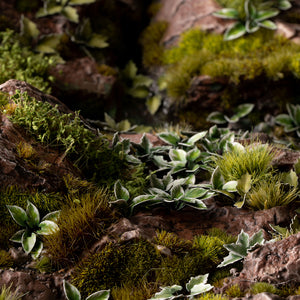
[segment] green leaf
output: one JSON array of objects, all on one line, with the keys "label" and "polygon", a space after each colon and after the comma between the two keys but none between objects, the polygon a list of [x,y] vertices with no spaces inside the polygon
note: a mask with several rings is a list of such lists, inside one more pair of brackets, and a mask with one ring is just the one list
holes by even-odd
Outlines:
[{"label": "green leaf", "polygon": [[6,205],[6,206],[8,209],[10,214],[16,223],[22,226],[26,227],[27,215],[25,211],[25,210],[20,207],[12,205]]},{"label": "green leaf", "polygon": [[185,166],[185,164],[187,160],[186,161],[187,152],[181,149],[170,149],[169,153],[169,157],[170,157],[172,161],[177,161],[182,162]]},{"label": "green leaf", "polygon": [[120,181],[121,180],[119,180],[115,182],[114,187],[114,193],[116,198],[119,199],[123,199],[127,201],[128,201],[130,197],[129,192],[125,187],[123,187]]},{"label": "green leaf", "polygon": [[243,195],[244,194],[248,193],[251,188],[251,175],[249,173],[245,173],[247,174],[242,175],[240,179],[238,180],[237,181],[237,185],[236,187],[238,192]]},{"label": "green leaf", "polygon": [[269,225],[272,229],[283,237],[286,237],[288,235],[289,231],[287,228],[281,227],[277,225],[273,225],[269,224]]},{"label": "green leaf", "polygon": [[141,139],[140,145],[142,146],[146,153],[150,153],[150,149],[154,146],[153,145],[147,137],[145,133],[143,133],[143,135]]},{"label": "green leaf", "polygon": [[230,181],[226,182],[223,186],[222,189],[227,191],[230,192],[235,192],[237,191],[237,187],[238,183],[237,181]]},{"label": "green leaf", "polygon": [[37,11],[36,16],[37,18],[44,17],[50,15],[58,14],[62,12],[63,6],[59,5],[55,5],[53,6],[47,7],[47,9],[42,8]]},{"label": "green leaf", "polygon": [[283,179],[283,182],[295,187],[299,186],[298,185],[298,177],[295,171],[291,170],[290,171],[290,172],[285,173],[281,174],[283,175],[282,181]]},{"label": "green leaf", "polygon": [[257,21],[255,20],[249,19],[251,20],[247,20],[245,24],[246,31],[249,33],[253,33],[257,31],[258,29],[259,31],[259,25]]},{"label": "green leaf", "polygon": [[111,117],[105,112],[104,114],[105,124],[106,122],[108,126],[113,129],[116,129],[116,124],[115,120]]},{"label": "green leaf", "polygon": [[42,235],[49,235],[54,233],[59,230],[59,228],[57,224],[55,222],[46,220],[44,221],[43,221],[39,224],[40,230],[39,230],[35,233]]},{"label": "green leaf", "polygon": [[68,4],[71,5],[82,5],[94,3],[98,0],[70,0]]},{"label": "green leaf", "polygon": [[265,21],[260,21],[259,24],[259,26],[264,28],[272,30],[276,30],[277,29],[277,25],[273,22],[269,20],[263,20]]},{"label": "green leaf", "polygon": [[[185,197],[180,200],[185,203],[185,204],[190,206],[196,209],[202,210],[207,209],[207,207],[202,200],[195,198],[189,198]],[[207,198],[209,198],[211,197],[207,195],[210,193],[208,193],[206,194]],[[206,199],[201,198],[204,200]]]},{"label": "green leaf", "polygon": [[76,8],[74,8],[70,6],[66,6],[66,8],[65,6],[61,12],[61,14],[65,16],[68,20],[77,24],[79,21],[79,16],[77,12]]},{"label": "green leaf", "polygon": [[29,226],[29,227],[33,228],[39,225],[40,221],[40,217],[38,209],[30,202],[28,200],[26,212],[28,218],[27,219],[27,223]]},{"label": "green leaf", "polygon": [[136,76],[137,72],[137,68],[134,62],[130,60],[125,67],[123,71],[123,75],[127,78],[132,79]]},{"label": "green leaf", "polygon": [[193,162],[199,158],[201,154],[201,151],[196,147],[192,149],[186,153],[186,159],[191,162]]},{"label": "green leaf", "polygon": [[194,296],[207,292],[213,288],[214,287],[209,284],[207,284],[208,274],[204,274],[206,275],[200,275],[196,277],[191,277],[189,281],[186,285],[186,288],[190,293],[189,297]]},{"label": "green leaf", "polygon": [[108,300],[110,296],[110,290],[100,290],[102,291],[98,291],[92,294],[85,299],[87,300]]},{"label": "green leaf", "polygon": [[203,131],[201,132],[200,132],[190,137],[186,143],[187,144],[191,146],[194,146],[194,144],[204,137],[207,133],[207,131]]},{"label": "green leaf", "polygon": [[239,14],[237,10],[232,8],[224,8],[220,10],[213,13],[214,16],[225,19],[237,19],[239,18]]},{"label": "green leaf", "polygon": [[261,230],[251,236],[249,240],[249,245],[248,252],[252,249],[257,245],[263,245],[264,243],[263,231]]},{"label": "green leaf", "polygon": [[63,288],[65,295],[68,300],[80,300],[81,298],[80,292],[79,292],[77,288],[68,282],[64,280],[63,281]]},{"label": "green leaf", "polygon": [[237,116],[240,118],[244,117],[250,113],[253,109],[254,108],[254,104],[253,104],[245,103],[247,104],[242,104],[238,106],[235,114]]},{"label": "green leaf", "polygon": [[44,36],[39,42],[35,49],[35,50],[39,52],[48,54],[55,53],[57,48],[60,43],[61,35],[46,35],[48,36]]},{"label": "green leaf", "polygon": [[158,133],[158,137],[162,140],[168,144],[175,146],[176,146],[179,141],[180,141],[180,137],[175,133],[167,132],[163,132],[159,134]]},{"label": "green leaf", "polygon": [[225,118],[224,114],[223,114],[219,112],[213,112],[209,114],[207,118],[207,121],[217,124],[225,124],[227,122]]},{"label": "green leaf", "polygon": [[149,93],[149,89],[147,87],[143,86],[137,86],[139,87],[132,88],[127,91],[127,95],[128,94],[135,98],[143,99],[148,97]]},{"label": "green leaf", "polygon": [[292,7],[292,3],[291,5],[290,1],[286,0],[280,0],[279,3],[278,8],[281,10],[286,10],[291,8]]},{"label": "green leaf", "polygon": [[25,229],[23,229],[18,231],[10,238],[10,242],[11,241],[19,243],[22,243],[22,237],[25,231]]},{"label": "green leaf", "polygon": [[148,98],[146,102],[146,105],[149,112],[153,115],[156,113],[159,108],[161,104],[161,97],[159,96],[154,96],[149,98]]},{"label": "green leaf", "polygon": [[153,202],[153,203],[157,202],[161,202],[161,200],[157,200],[156,197],[156,195],[142,195],[135,197],[132,201],[132,202],[130,206],[133,208],[138,205],[143,204],[149,204],[149,202]]},{"label": "green leaf", "polygon": [[227,29],[224,35],[224,39],[225,41],[229,41],[235,39],[236,39],[242,36],[246,33],[246,29],[245,24],[241,23],[242,22],[238,22],[234,24]]},{"label": "green leaf", "polygon": [[125,132],[130,130],[131,126],[131,122],[130,124],[129,120],[125,119],[126,120],[123,120],[116,124],[118,125],[116,127],[117,131],[121,132]]},{"label": "green leaf", "polygon": [[277,16],[279,14],[279,10],[275,9],[270,9],[272,10],[259,11],[257,12],[255,20],[258,22],[269,19],[270,18]]},{"label": "green leaf", "polygon": [[30,253],[34,246],[36,242],[36,234],[33,232],[31,232],[25,231],[22,236],[22,246],[24,250],[27,254]]},{"label": "green leaf", "polygon": [[234,206],[238,208],[242,208],[244,206],[246,198],[244,196],[243,199],[240,201],[235,202]]},{"label": "green leaf", "polygon": [[50,221],[57,222],[58,219],[60,215],[61,211],[59,210],[57,211],[51,212],[45,215],[42,219],[42,221],[48,220]]},{"label": "green leaf", "polygon": [[153,161],[157,166],[161,168],[161,167],[165,168],[170,166],[170,165],[167,161],[163,159],[163,156],[153,156]]},{"label": "green leaf", "polygon": [[225,257],[224,258],[222,262],[222,263],[217,266],[218,268],[227,266],[228,265],[236,262],[242,259],[243,259],[243,257],[232,253],[229,253],[229,255]]},{"label": "green leaf", "polygon": [[204,196],[208,191],[206,189],[202,188],[192,188],[188,190],[187,190],[184,195],[185,198],[200,198]]},{"label": "green leaf", "polygon": [[180,185],[175,185],[177,186],[173,186],[170,192],[171,192],[171,196],[172,200],[176,199],[180,199],[184,194],[184,190],[183,189]]},{"label": "green leaf", "polygon": [[37,240],[35,244],[35,245],[31,251],[31,255],[33,259],[37,259],[40,255],[43,249],[43,242],[39,240]]},{"label": "green leaf", "polygon": [[37,39],[38,36],[40,32],[38,29],[36,24],[26,17],[23,16],[25,15],[21,15],[20,25],[21,27],[21,35],[35,39]]},{"label": "green leaf", "polygon": [[220,171],[219,167],[216,167],[213,172],[211,178],[211,182],[213,189],[222,189],[222,188],[225,183],[223,176]]},{"label": "green leaf", "polygon": [[245,147],[241,144],[237,142],[228,142],[227,145],[228,150],[236,152],[245,152]]},{"label": "green leaf", "polygon": [[280,114],[275,117],[275,119],[276,123],[280,125],[286,127],[284,128],[285,132],[289,132],[294,130],[295,129],[296,129],[295,125],[292,119],[289,115],[285,114]]},{"label": "green leaf", "polygon": [[163,300],[169,299],[170,297],[174,296],[174,292],[175,293],[182,290],[182,287],[178,285],[172,285],[174,286],[169,286],[161,288],[161,291],[155,294],[150,300],[158,299]]},{"label": "green leaf", "polygon": [[99,48],[99,49],[108,47],[110,45],[107,42],[107,37],[103,35],[94,33],[92,33],[92,35],[90,39],[86,44],[88,46],[94,48]]},{"label": "green leaf", "polygon": [[164,189],[165,187],[163,183],[162,179],[160,179],[154,174],[153,173],[150,177],[150,182],[152,187],[158,188],[160,189]]},{"label": "green leaf", "polygon": [[135,88],[141,86],[147,87],[149,88],[153,82],[153,81],[150,77],[142,75],[136,75],[133,80],[133,87]]}]

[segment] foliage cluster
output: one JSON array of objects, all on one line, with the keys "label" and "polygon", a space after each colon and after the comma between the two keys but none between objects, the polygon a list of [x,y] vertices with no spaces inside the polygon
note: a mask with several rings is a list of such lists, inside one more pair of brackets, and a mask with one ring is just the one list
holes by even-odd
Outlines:
[{"label": "foliage cluster", "polygon": [[11,29],[4,32],[0,32],[0,63],[1,67],[0,74],[0,82],[3,83],[8,80],[13,78],[14,79],[25,81],[46,93],[50,93],[50,82],[52,81],[52,77],[48,73],[49,67],[55,64],[55,58],[44,56],[41,54],[36,54],[28,48],[21,44],[20,38]]},{"label": "foliage cluster", "polygon": [[192,29],[182,34],[179,45],[165,51],[164,56],[164,63],[168,65],[168,69],[164,79],[166,83],[169,95],[175,98],[179,99],[184,96],[189,87],[192,77],[198,75],[209,75],[213,77],[225,77],[231,82],[237,84],[242,80],[251,80],[260,76],[266,76],[272,80],[276,80],[290,74],[294,76],[299,76],[299,46],[271,32],[260,31],[248,36],[242,37],[236,40],[230,41],[224,41],[221,35],[209,33],[196,29]]}]

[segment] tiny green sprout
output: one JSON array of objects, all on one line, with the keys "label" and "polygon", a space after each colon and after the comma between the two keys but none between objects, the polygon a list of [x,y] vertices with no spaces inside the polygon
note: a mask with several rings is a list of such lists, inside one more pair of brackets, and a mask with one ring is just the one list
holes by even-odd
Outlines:
[{"label": "tiny green sprout", "polygon": [[254,249],[257,245],[263,245],[264,243],[263,233],[262,230],[254,234],[250,237],[249,236],[249,235],[242,230],[238,236],[236,243],[226,244],[223,246],[229,251],[229,255],[224,258],[221,264],[220,264],[216,267],[223,267],[236,262],[240,260],[245,258],[250,251]]},{"label": "tiny green sprout", "polygon": [[[63,281],[63,289],[67,300],[81,300],[81,295],[77,288],[68,282],[64,280]],[[85,299],[86,300],[108,300],[110,296],[110,290],[101,290],[92,294]]]},{"label": "tiny green sprout", "polygon": [[49,235],[59,230],[58,225],[54,222],[59,218],[60,211],[52,212],[48,214],[40,221],[40,215],[38,209],[28,200],[26,211],[19,206],[11,205],[7,205],[10,214],[16,223],[21,226],[26,228],[16,232],[10,239],[10,240],[14,242],[21,243],[24,250],[27,254],[31,253],[32,257],[35,259],[40,255],[43,248],[43,243],[38,236],[43,235]]}]

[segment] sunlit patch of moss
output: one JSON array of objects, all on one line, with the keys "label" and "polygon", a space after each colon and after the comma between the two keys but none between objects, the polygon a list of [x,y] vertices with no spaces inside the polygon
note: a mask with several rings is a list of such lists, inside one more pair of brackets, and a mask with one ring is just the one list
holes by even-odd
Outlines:
[{"label": "sunlit patch of moss", "polygon": [[62,209],[59,220],[57,222],[60,230],[49,236],[45,236],[44,245],[47,250],[47,254],[51,259],[55,265],[59,267],[68,266],[78,261],[79,256],[94,242],[98,239],[102,237],[105,231],[116,219],[112,211],[109,206],[107,190],[100,189],[91,193],[83,194],[79,195],[74,198],[69,197],[68,202]]},{"label": "sunlit patch of moss", "polygon": [[35,149],[29,143],[23,142],[19,142],[17,146],[17,151],[18,155],[20,158],[29,159],[34,157],[36,153]]},{"label": "sunlit patch of moss", "polygon": [[87,295],[100,289],[105,289],[115,287],[120,287],[125,285],[138,285],[144,281],[153,279],[153,274],[152,269],[156,268],[159,264],[160,256],[154,246],[148,242],[143,240],[133,241],[124,244],[109,244],[100,252],[91,255],[79,263],[75,268],[72,274],[72,283],[80,290],[83,295]]},{"label": "sunlit patch of moss", "polygon": [[142,46],[143,52],[143,57],[142,62],[145,67],[149,67],[163,64],[162,63],[162,59],[164,50],[164,47],[160,43],[160,42],[168,26],[168,22],[161,21],[157,22],[151,24],[145,29],[140,38],[140,42]]}]

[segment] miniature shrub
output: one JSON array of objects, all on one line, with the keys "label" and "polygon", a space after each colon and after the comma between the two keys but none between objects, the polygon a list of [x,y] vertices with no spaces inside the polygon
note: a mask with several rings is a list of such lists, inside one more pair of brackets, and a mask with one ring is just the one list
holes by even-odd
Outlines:
[{"label": "miniature shrub", "polygon": [[153,245],[148,242],[143,240],[133,241],[123,244],[109,244],[100,252],[90,255],[76,266],[72,275],[72,283],[80,290],[82,294],[89,294],[100,289],[105,289],[115,287],[120,287],[125,284],[128,285],[138,285],[140,281],[150,279],[153,274],[151,270],[157,267],[160,259],[160,257]]},{"label": "miniature shrub", "polygon": [[253,184],[271,175],[272,173],[271,165],[270,164],[275,154],[272,151],[272,147],[268,145],[258,144],[254,144],[246,146],[242,149],[233,149],[223,154],[223,156],[216,158],[216,163],[220,170],[220,171],[226,182],[230,181],[239,180],[243,175],[247,173],[251,175],[251,179]]},{"label": "miniature shrub", "polygon": [[271,284],[264,282],[258,282],[252,285],[251,285],[250,289],[250,293],[254,295],[257,294],[264,292],[272,293],[273,294],[278,294],[279,292],[279,291],[276,287]]},{"label": "miniature shrub", "polygon": [[162,60],[164,48],[160,43],[160,39],[161,40],[168,26],[167,22],[159,21],[161,22],[156,22],[151,24],[145,29],[140,38],[140,42],[142,46],[143,52],[143,58],[142,62],[145,67],[149,67],[162,64]]},{"label": "miniature shrub", "polygon": [[19,37],[11,29],[4,32],[0,32],[0,82],[2,83],[12,78],[25,81],[46,93],[50,93],[50,82],[52,79],[48,74],[49,67],[55,65],[55,59],[53,58],[34,53],[25,46],[21,44]]},{"label": "miniature shrub", "polygon": [[51,237],[45,236],[44,243],[48,255],[56,266],[67,266],[71,265],[78,260],[78,258],[84,250],[88,249],[89,246],[98,239],[101,238],[105,231],[115,220],[114,214],[109,207],[107,190],[100,189],[89,193],[76,196],[73,198],[69,198],[66,205],[62,208],[59,220],[57,222],[60,230],[51,235]]}]

